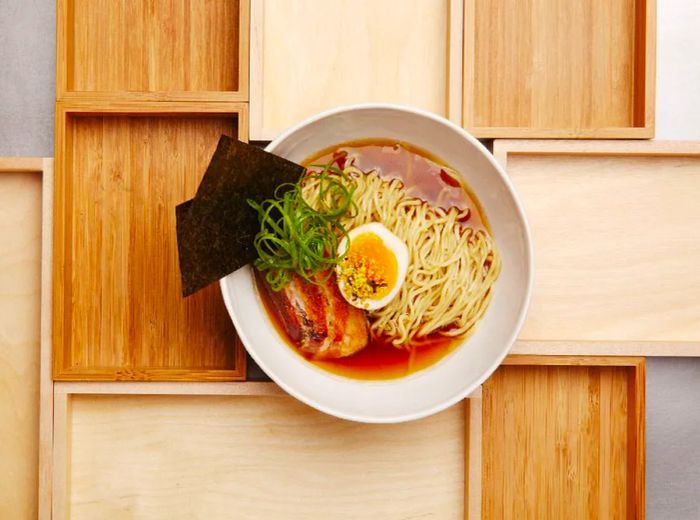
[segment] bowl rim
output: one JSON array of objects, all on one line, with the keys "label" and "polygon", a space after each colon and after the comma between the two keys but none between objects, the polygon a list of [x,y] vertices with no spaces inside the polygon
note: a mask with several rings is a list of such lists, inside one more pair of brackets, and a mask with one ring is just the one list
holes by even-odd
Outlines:
[{"label": "bowl rim", "polygon": [[[530,227],[521,201],[508,174],[491,153],[481,142],[461,127],[448,119],[419,108],[399,104],[378,102],[369,102],[338,106],[313,115],[286,129],[265,147],[266,152],[273,150],[290,136],[303,128],[320,120],[344,113],[368,110],[386,110],[405,113],[429,119],[437,123],[448,127],[478,149],[487,159],[499,174],[514,202],[518,214],[523,224],[525,244],[525,262],[527,274],[525,295],[514,326],[507,341],[507,346],[495,359],[481,376],[448,399],[444,399],[434,405],[409,413],[381,416],[363,415],[343,412],[319,403],[312,397],[295,389],[289,385],[264,363],[253,349],[246,348],[246,351],[266,374],[287,393],[305,404],[325,413],[342,419],[365,423],[384,424],[412,421],[427,417],[440,412],[454,405],[471,394],[491,376],[510,352],[524,324],[531,301],[534,282],[534,253]],[[218,280],[227,311],[244,346],[250,343],[237,316],[232,310],[232,304],[229,297],[228,275]]]}]

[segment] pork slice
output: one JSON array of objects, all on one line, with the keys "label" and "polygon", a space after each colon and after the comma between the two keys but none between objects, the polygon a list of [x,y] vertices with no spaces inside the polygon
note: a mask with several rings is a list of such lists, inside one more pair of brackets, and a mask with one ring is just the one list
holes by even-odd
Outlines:
[{"label": "pork slice", "polygon": [[365,312],[349,304],[343,297],[334,278],[322,286],[326,298],[329,335],[329,341],[323,353],[323,357],[337,358],[351,355],[365,347],[369,341],[369,325]]},{"label": "pork slice", "polygon": [[352,306],[341,296],[333,276],[323,283],[316,284],[309,282],[294,274],[291,280],[281,291],[275,292],[265,280],[263,276],[259,276],[259,280],[270,299],[281,324],[290,338],[295,342],[302,351],[317,359],[342,357],[350,355],[365,347],[369,340],[369,326],[365,312]]}]

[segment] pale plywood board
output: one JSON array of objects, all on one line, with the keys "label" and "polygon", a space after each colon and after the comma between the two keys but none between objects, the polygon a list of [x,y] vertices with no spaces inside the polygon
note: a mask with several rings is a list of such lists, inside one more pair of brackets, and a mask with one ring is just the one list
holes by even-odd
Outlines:
[{"label": "pale plywood board", "polygon": [[483,391],[483,518],[644,518],[644,401],[645,367],[643,358],[578,358],[522,356],[509,358],[485,384]]},{"label": "pale plywood board", "polygon": [[556,0],[499,0],[491,1],[465,0],[464,73],[464,127],[478,137],[651,138],[654,132],[655,49],[656,0],[595,0],[584,2],[563,2]]},{"label": "pale plywood board", "polygon": [[35,519],[38,513],[39,438],[41,305],[41,273],[42,189],[41,160],[5,161],[0,158],[0,272],[0,396],[0,483],[0,518]]},{"label": "pale plywood board", "polygon": [[675,355],[700,355],[700,242],[700,210],[696,199],[700,189],[700,143],[629,142],[495,141],[494,152],[507,170],[523,202],[532,231],[536,261],[535,283],[530,311],[514,352],[525,353]]},{"label": "pale plywood board", "polygon": [[409,8],[400,0],[251,0],[251,139],[266,140],[273,138],[283,129],[313,114],[339,105],[362,102],[392,102],[417,106],[461,122],[461,106],[462,0],[414,0]]},{"label": "pale plywood board", "polygon": [[[463,518],[465,495],[465,407],[459,405],[426,420],[398,425],[365,425],[338,420],[315,411],[285,396],[271,396],[73,395],[65,393],[71,387],[58,384],[56,444],[65,443],[66,450],[57,449],[57,477],[64,467],[66,481],[55,487],[66,491],[55,499],[54,518],[91,518],[98,513],[103,519],[165,513],[170,518],[229,518],[233,510],[238,518],[404,518],[408,517]],[[248,384],[233,384],[218,387],[243,388]],[[99,384],[106,393],[113,384]]]}]

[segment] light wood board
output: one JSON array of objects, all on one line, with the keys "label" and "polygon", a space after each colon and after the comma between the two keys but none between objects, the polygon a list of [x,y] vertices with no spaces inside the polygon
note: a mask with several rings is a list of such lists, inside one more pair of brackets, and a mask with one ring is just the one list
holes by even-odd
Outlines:
[{"label": "light wood board", "polygon": [[494,153],[507,170],[522,201],[531,227],[535,254],[535,282],[531,306],[514,353],[617,355],[700,355],[700,207],[696,201],[700,190],[700,143],[606,141],[495,141]]},{"label": "light wood board", "polygon": [[482,508],[483,518],[513,519],[578,518],[644,518],[644,410],[645,366],[643,358],[583,358],[516,356],[508,359],[483,386],[483,456]]},{"label": "light wood board", "polygon": [[282,130],[318,112],[340,105],[363,102],[391,102],[416,106],[453,119],[458,123],[461,118],[462,26],[462,0],[413,0],[409,7],[400,0],[251,0],[251,140],[271,140]]},{"label": "light wood board", "polygon": [[481,138],[505,137],[612,138],[648,138],[654,136],[656,1],[652,0],[594,0],[567,2],[556,0],[465,0],[464,47],[463,122],[466,129]]},{"label": "light wood board", "polygon": [[464,518],[468,508],[478,514],[480,499],[465,490],[465,483],[477,480],[475,461],[467,452],[478,451],[481,441],[480,430],[468,435],[468,424],[477,424],[481,409],[478,398],[473,406],[457,405],[428,419],[396,425],[367,425],[340,420],[316,411],[283,394],[273,383],[56,383],[54,519],[148,517],[155,514],[172,518],[339,518]]},{"label": "light wood board", "polygon": [[50,245],[50,229],[52,160],[37,158],[0,158],[0,303],[0,429],[0,502],[0,517],[18,519],[45,518],[50,508],[52,406],[52,384],[50,376],[50,309],[50,275]]},{"label": "light wood board", "polygon": [[159,0],[155,1],[133,0],[114,2],[106,0],[57,0],[57,98],[113,99],[118,98],[147,101],[173,100],[246,101],[248,92],[248,46],[249,0],[225,0],[193,1]]},{"label": "light wood board", "polygon": [[94,103],[57,104],[57,164],[55,189],[54,326],[54,378],[61,380],[235,380],[245,377],[244,351],[234,331],[216,283],[185,300],[181,294],[175,231],[175,206],[193,196],[222,132],[245,140],[246,108],[245,104],[211,103],[196,107],[186,103],[161,103],[154,105],[105,103],[101,105]]}]

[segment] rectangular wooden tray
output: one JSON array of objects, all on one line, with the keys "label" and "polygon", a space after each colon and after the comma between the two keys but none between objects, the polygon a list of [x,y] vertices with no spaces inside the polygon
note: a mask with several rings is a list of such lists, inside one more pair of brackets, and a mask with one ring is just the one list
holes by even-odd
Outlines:
[{"label": "rectangular wooden tray", "polygon": [[535,283],[530,311],[513,353],[551,354],[700,356],[700,346],[700,207],[696,201],[700,189],[700,142],[576,141],[498,141],[494,142],[494,155],[505,166],[522,200],[532,231],[535,255]]},{"label": "rectangular wooden tray", "polygon": [[482,448],[483,470],[481,497],[483,518],[627,518],[644,519],[645,468],[644,414],[645,392],[645,362],[643,358],[607,357],[511,356],[483,386],[483,421]]},{"label": "rectangular wooden tray", "polygon": [[654,133],[656,0],[604,0],[580,1],[543,0],[536,2],[509,0],[480,1],[465,0],[464,17],[464,52],[463,125],[469,131],[479,138],[650,138]]},{"label": "rectangular wooden tray", "polygon": [[0,480],[0,518],[49,518],[51,502],[50,490],[51,476],[52,406],[53,399],[50,366],[51,237],[52,159],[32,158],[0,158],[0,305],[0,380],[2,388],[0,403]]},{"label": "rectangular wooden tray", "polygon": [[461,118],[462,32],[462,0],[420,0],[411,2],[409,9],[402,0],[293,0],[253,0],[251,7],[251,74],[250,78],[251,140],[270,140],[285,128],[313,114],[339,105],[370,101],[393,102],[417,106],[450,118],[458,123]]},{"label": "rectangular wooden tray", "polygon": [[480,449],[480,430],[470,435],[470,423],[477,424],[481,413],[479,396],[425,420],[395,425],[368,425],[340,420],[314,410],[287,396],[273,383],[55,383],[53,519],[141,517],[154,513],[170,518],[208,517],[267,518],[416,518],[430,515],[447,520],[479,517],[479,500],[470,500],[464,484],[479,480],[468,454]]},{"label": "rectangular wooden tray", "polygon": [[115,99],[150,101],[175,100],[222,101],[248,101],[249,21],[249,0],[219,0],[178,2],[174,0],[119,0],[57,0],[57,99]]},{"label": "rectangular wooden tray", "polygon": [[192,103],[162,102],[155,104],[92,101],[88,103],[58,103],[56,115],[56,145],[54,293],[53,310],[54,380],[237,380],[245,378],[244,351],[234,331],[216,284],[184,300],[181,295],[175,231],[175,205],[193,196],[222,132],[246,140],[247,105],[234,103]]}]

